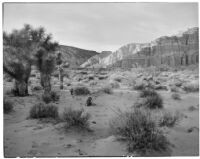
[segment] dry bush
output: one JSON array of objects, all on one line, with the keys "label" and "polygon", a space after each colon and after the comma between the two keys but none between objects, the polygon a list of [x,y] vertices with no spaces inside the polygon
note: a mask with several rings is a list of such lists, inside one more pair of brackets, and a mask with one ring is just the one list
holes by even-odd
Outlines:
[{"label": "dry bush", "polygon": [[73,88],[73,91],[74,95],[86,95],[90,94],[90,90],[86,87],[84,86],[81,86]]},{"label": "dry bush", "polygon": [[30,118],[38,119],[39,118],[54,118],[54,119],[58,117],[58,107],[53,104],[46,104],[41,102],[36,104],[30,109],[30,110],[29,114]]},{"label": "dry bush", "polygon": [[147,108],[152,109],[163,108],[163,101],[160,95],[155,95],[157,96],[149,96],[145,98],[144,99],[144,105],[143,106]]},{"label": "dry bush", "polygon": [[159,122],[159,126],[161,127],[165,126],[169,127],[173,127],[179,123],[180,121],[180,113],[178,112],[174,113],[174,114],[170,112],[164,112],[164,113],[160,119]]},{"label": "dry bush", "polygon": [[5,114],[6,112],[6,114],[11,112],[13,109],[14,105],[13,101],[9,100],[8,98],[4,97],[3,104],[3,109]]},{"label": "dry bush", "polygon": [[170,86],[170,91],[173,92],[179,92],[179,90],[177,86],[173,85],[174,86]]},{"label": "dry bush", "polygon": [[170,96],[175,100],[181,100],[181,98],[179,94],[178,93],[174,93]]},{"label": "dry bush", "polygon": [[151,116],[150,112],[143,109],[134,109],[128,112],[118,112],[118,113],[117,117],[110,121],[110,127],[113,134],[117,135],[120,139],[125,139],[128,143],[128,148],[129,152],[133,152],[144,153],[148,151],[165,151],[168,147],[169,143],[168,141],[161,130],[157,127],[156,123]]},{"label": "dry bush", "polygon": [[44,94],[42,95],[42,99],[45,103],[49,104],[47,103],[59,101],[60,96],[57,92],[53,91],[52,91],[48,94]]},{"label": "dry bush", "polygon": [[83,109],[77,110],[73,110],[70,106],[69,108],[65,108],[61,118],[63,120],[61,121],[67,122],[66,127],[68,128],[73,126],[85,129],[89,129],[89,123],[90,115],[89,113],[85,113]]}]

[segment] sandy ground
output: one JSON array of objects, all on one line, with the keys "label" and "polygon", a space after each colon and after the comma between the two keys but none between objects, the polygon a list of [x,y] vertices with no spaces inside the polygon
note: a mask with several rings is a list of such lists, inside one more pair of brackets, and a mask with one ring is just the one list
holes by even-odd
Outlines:
[{"label": "sandy ground", "polygon": [[[72,97],[67,89],[60,92],[61,96],[58,105],[59,109],[59,113],[61,113],[65,107],[80,108],[84,108],[86,112],[91,113],[90,126],[92,130],[91,132],[75,129],[76,128],[65,130],[62,123],[43,122],[38,120],[27,119],[31,106],[39,101],[37,97],[41,92],[35,92],[35,94],[27,97],[11,97],[15,102],[14,111],[9,114],[4,114],[4,153],[5,157],[27,157],[38,156],[42,157],[71,156],[117,156],[136,155],[134,154],[128,154],[126,147],[126,143],[117,140],[111,133],[109,129],[109,122],[116,114],[115,110],[118,108],[125,110],[133,105],[138,96],[138,92],[128,89],[125,87],[120,87],[122,88],[115,89],[113,94],[101,94],[94,99],[95,106],[88,107],[84,107],[87,96]],[[164,105],[164,109],[174,112],[178,110],[183,116],[179,124],[172,128],[165,128],[166,136],[173,145],[170,152],[161,153],[159,152],[152,153],[146,155],[153,156],[189,156],[198,155],[199,151],[199,93],[180,93],[182,100],[175,100],[171,98],[171,92],[167,91],[159,91],[159,94],[163,97]],[[197,109],[190,111],[189,107],[193,106]],[[187,131],[192,128],[191,132]]]}]

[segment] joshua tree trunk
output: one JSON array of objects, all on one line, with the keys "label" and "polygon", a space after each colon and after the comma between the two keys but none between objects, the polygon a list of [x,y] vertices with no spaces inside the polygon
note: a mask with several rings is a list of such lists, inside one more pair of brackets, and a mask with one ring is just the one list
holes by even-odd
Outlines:
[{"label": "joshua tree trunk", "polygon": [[41,85],[43,86],[44,90],[44,94],[49,94],[51,91],[51,75],[49,74],[43,74],[42,72],[41,77]]},{"label": "joshua tree trunk", "polygon": [[58,69],[59,71],[59,77],[60,85],[60,89],[63,89],[63,73],[64,71],[62,67],[60,65]]},{"label": "joshua tree trunk", "polygon": [[20,96],[27,96],[28,94],[28,82],[26,81],[19,81],[15,80],[14,87],[14,91],[15,95]]}]

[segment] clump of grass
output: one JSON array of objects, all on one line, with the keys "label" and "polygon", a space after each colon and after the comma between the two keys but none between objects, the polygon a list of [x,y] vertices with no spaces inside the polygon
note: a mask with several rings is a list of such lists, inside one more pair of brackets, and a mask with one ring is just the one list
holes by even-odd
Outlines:
[{"label": "clump of grass", "polygon": [[88,88],[83,86],[81,86],[73,88],[73,91],[74,95],[86,95],[90,94],[90,92]]},{"label": "clump of grass", "polygon": [[43,94],[42,96],[42,100],[46,103],[49,104],[47,103],[59,101],[60,96],[57,92],[53,91],[51,91],[51,92],[47,94]]},{"label": "clump of grass", "polygon": [[41,102],[36,104],[30,109],[29,115],[30,117],[31,118],[37,119],[42,118],[52,118],[56,119],[58,116],[58,107],[53,104],[46,104]]},{"label": "clump of grass", "polygon": [[100,91],[105,93],[108,94],[112,94],[113,92],[112,88],[110,86],[106,86],[102,88],[101,87]]},{"label": "clump of grass", "polygon": [[181,100],[181,98],[179,94],[178,93],[174,93],[170,96],[175,100]]},{"label": "clump of grass", "polygon": [[136,102],[136,106],[139,107],[143,106],[147,108],[154,109],[159,108],[163,108],[163,100],[162,98],[155,90],[151,89],[143,89],[140,94],[140,97],[144,98],[143,99],[143,101],[137,104]]},{"label": "clump of grass", "polygon": [[72,126],[78,127],[80,128],[89,129],[89,123],[90,115],[89,113],[85,113],[83,109],[77,110],[73,110],[70,106],[69,108],[65,108],[63,113],[62,116],[62,120],[66,122],[67,122],[67,128],[68,128]]},{"label": "clump of grass", "polygon": [[163,116],[160,118],[159,123],[160,128],[161,127],[165,126],[169,127],[173,127],[178,124],[178,123],[180,120],[180,114],[177,110],[177,112],[173,114],[169,112],[164,112]]},{"label": "clump of grass", "polygon": [[11,112],[13,110],[14,104],[12,101],[6,98],[4,98],[3,103],[3,109],[5,114],[6,112],[6,114]]},{"label": "clump of grass", "polygon": [[144,100],[144,105],[145,107],[150,109],[163,108],[163,101],[160,95],[155,95],[157,96],[149,96],[144,99],[145,101]]},{"label": "clump of grass", "polygon": [[133,109],[132,111],[126,112],[119,112],[117,117],[113,119],[110,123],[110,125],[112,132],[120,138],[126,140],[128,143],[128,148],[129,152],[133,152],[135,151],[140,153],[144,153],[148,151],[165,151],[168,147],[169,143],[168,141],[161,130],[157,127],[156,123],[151,116],[150,112],[143,109]]},{"label": "clump of grass", "polygon": [[199,83],[187,83],[183,85],[183,90],[187,92],[198,92],[199,90]]}]

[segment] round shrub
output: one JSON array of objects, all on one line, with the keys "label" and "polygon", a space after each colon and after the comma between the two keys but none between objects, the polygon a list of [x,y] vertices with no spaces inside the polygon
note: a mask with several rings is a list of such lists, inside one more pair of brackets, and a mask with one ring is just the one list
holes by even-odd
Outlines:
[{"label": "round shrub", "polygon": [[144,99],[145,101],[144,102],[144,106],[147,108],[154,109],[159,108],[163,108],[163,101],[160,95],[155,95],[157,96],[149,96]]},{"label": "round shrub", "polygon": [[58,109],[55,105],[51,104],[47,104],[40,102],[42,103],[38,103],[33,106],[30,110],[29,115],[30,113],[30,118],[36,118],[34,119],[41,118],[57,118],[58,116]]},{"label": "round shrub", "polygon": [[67,122],[67,128],[71,127],[72,126],[81,127],[79,128],[84,128],[88,129],[89,127],[89,122],[90,114],[86,113],[85,113],[83,109],[77,110],[73,110],[70,106],[69,108],[65,108],[63,113],[62,116],[62,120]]},{"label": "round shrub", "polygon": [[74,95],[86,95],[90,94],[90,92],[88,88],[83,86],[81,86],[79,87],[73,88],[73,91]]}]

